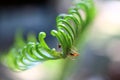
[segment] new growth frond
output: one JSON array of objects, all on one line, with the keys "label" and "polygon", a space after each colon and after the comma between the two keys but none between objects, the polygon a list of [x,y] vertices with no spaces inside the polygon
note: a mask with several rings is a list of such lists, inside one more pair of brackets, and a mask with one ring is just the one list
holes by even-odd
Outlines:
[{"label": "new growth frond", "polygon": [[92,20],[94,15],[94,10],[95,12],[94,6],[92,0],[82,0],[84,1],[80,1],[80,3],[78,3],[73,7],[69,9],[68,14],[60,14],[56,19],[57,26],[57,30],[53,30],[52,29],[51,34],[57,38],[61,46],[62,50],[60,52],[55,49],[56,48],[51,49],[46,43],[44,39],[46,36],[45,32],[40,32],[38,37],[39,41],[40,42],[30,42],[21,48],[12,48],[8,54],[6,59],[6,65],[14,70],[25,70],[31,67],[36,64],[40,63],[47,60],[53,60],[58,59],[65,58],[69,55],[72,50],[73,46],[74,47],[78,37],[80,37],[80,36],[87,26]]}]

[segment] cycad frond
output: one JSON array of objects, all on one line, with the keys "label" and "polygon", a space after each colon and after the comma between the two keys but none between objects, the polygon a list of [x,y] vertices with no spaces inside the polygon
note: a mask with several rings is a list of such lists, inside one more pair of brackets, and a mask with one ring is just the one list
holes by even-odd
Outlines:
[{"label": "cycad frond", "polygon": [[[57,59],[66,58],[67,56],[67,55],[71,54],[73,47],[75,47],[75,43],[76,43],[78,37],[80,37],[80,36],[85,29],[88,24],[92,21],[94,14],[94,6],[92,0],[82,0],[84,1],[80,1],[80,3],[78,3],[68,11],[68,14],[60,14],[57,18],[56,20],[57,24],[57,30],[53,30],[52,29],[51,34],[57,38],[62,48],[62,50],[60,52],[53,48],[52,50],[46,43],[44,39],[46,36],[45,32],[40,32],[39,35],[39,42],[30,42],[22,48],[18,49],[14,48],[12,48],[8,55],[6,59],[6,62],[7,66],[15,70],[25,70],[38,63],[48,60],[53,60]],[[84,13],[83,15],[81,12],[81,10]]]}]

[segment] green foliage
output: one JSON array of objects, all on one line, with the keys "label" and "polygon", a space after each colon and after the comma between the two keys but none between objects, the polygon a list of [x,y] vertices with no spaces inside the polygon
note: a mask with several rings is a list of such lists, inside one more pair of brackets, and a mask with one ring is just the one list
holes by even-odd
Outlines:
[{"label": "green foliage", "polygon": [[85,1],[80,1],[82,2],[78,3],[73,7],[69,9],[68,14],[60,14],[57,18],[56,20],[57,24],[57,30],[53,30],[52,29],[51,34],[57,38],[62,47],[62,51],[63,50],[62,54],[64,58],[68,56],[66,55],[69,55],[72,51],[76,45],[76,42],[89,23],[92,21],[94,12],[94,6],[91,0],[89,1],[83,0]]},{"label": "green foliage", "polygon": [[[65,58],[69,55],[74,52],[76,47],[76,44],[78,41],[79,36],[81,39],[80,34],[81,36],[84,30],[85,32],[85,30],[87,26],[92,20],[94,17],[94,10],[95,12],[94,6],[92,0],[82,0],[84,1],[80,1],[80,3],[78,3],[73,7],[69,9],[68,14],[60,14],[57,18],[56,20],[57,24],[57,30],[52,30],[51,33],[54,36],[58,39],[59,43],[61,46],[62,50],[60,52],[55,49],[56,48],[51,49],[46,43],[44,39],[46,36],[45,32],[40,32],[38,38],[39,42],[36,42],[36,40],[33,36],[29,36],[28,39],[28,44],[25,44],[22,39],[19,39],[19,34],[17,37],[16,43],[17,45],[12,48],[8,54],[6,59],[6,65],[14,70],[18,71],[21,70],[25,70],[37,64],[47,60],[53,60],[58,59]],[[30,41],[31,40],[33,41]]]}]

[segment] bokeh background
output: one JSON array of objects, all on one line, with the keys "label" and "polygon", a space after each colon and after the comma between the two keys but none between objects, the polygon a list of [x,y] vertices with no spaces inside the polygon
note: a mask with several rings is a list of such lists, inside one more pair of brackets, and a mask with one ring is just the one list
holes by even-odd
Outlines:
[{"label": "bokeh background", "polygon": [[[120,19],[120,1],[118,0],[95,0],[96,9],[97,11],[95,19],[91,25],[89,26],[92,27],[88,30],[87,39],[85,45],[82,49],[80,57],[75,60],[70,59],[63,61],[65,60],[48,61],[42,64],[36,66],[26,71],[20,72],[14,72],[8,69],[8,68],[1,64],[0,67],[0,80],[120,80]],[[5,50],[6,51],[10,49],[9,48],[13,45],[14,41],[15,33],[16,35],[17,30],[22,29],[23,31],[23,36],[25,40],[28,34],[29,33],[33,33],[37,36],[40,31],[45,31],[47,34],[46,42],[48,43],[50,47],[56,47],[57,42],[55,38],[50,35],[50,30],[52,29],[56,29],[56,24],[55,20],[56,16],[60,13],[67,13],[67,9],[71,6],[73,1],[75,1],[76,2],[80,0],[42,0],[38,1],[38,2],[33,0],[29,1],[24,1],[24,2],[15,0],[17,1],[0,1],[0,54],[3,55]],[[67,64],[68,60],[72,63],[75,63],[73,64]]]}]

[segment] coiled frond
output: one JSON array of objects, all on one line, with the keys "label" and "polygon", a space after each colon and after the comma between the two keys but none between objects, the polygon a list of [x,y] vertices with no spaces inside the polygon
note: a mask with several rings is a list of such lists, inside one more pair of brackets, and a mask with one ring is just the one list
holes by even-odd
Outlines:
[{"label": "coiled frond", "polygon": [[85,0],[84,0],[79,3],[74,6],[76,7],[72,7],[68,12],[68,14],[61,14],[57,17],[56,22],[57,20],[57,30],[52,30],[51,33],[53,36],[57,37],[58,40],[62,47],[63,52],[62,54],[64,58],[71,52],[72,48],[74,48],[76,44],[75,44],[77,39],[82,33],[85,29],[88,24],[92,21],[93,15],[94,10],[93,3],[88,1],[88,2]]},{"label": "coiled frond", "polygon": [[44,39],[46,36],[47,35],[43,32],[40,32],[39,35],[38,40],[39,38],[39,42],[30,42],[22,48],[18,49],[14,48],[12,48],[7,57],[6,62],[7,66],[15,70],[25,70],[38,63],[40,63],[47,60],[53,60],[57,59],[66,58],[72,51],[72,50],[75,46],[76,41],[79,36],[80,38],[80,36],[85,29],[86,27],[91,21],[93,19],[94,7],[92,0],[83,0],[76,4],[75,7],[70,8],[70,11],[69,9],[68,14],[61,14],[57,17],[56,21],[57,25],[57,30],[53,30],[52,29],[51,34],[57,38],[62,48],[62,50],[60,52],[53,48],[54,49],[49,48],[49,47],[46,43]]}]

